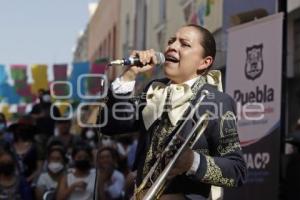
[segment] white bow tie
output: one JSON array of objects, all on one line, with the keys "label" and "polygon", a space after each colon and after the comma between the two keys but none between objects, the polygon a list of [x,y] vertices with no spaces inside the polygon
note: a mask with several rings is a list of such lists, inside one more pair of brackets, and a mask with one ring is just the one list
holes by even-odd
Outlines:
[{"label": "white bow tie", "polygon": [[[191,88],[186,83],[180,84],[172,84],[168,86],[163,83],[159,82],[153,82],[149,88],[146,95],[146,103],[147,103],[142,112],[145,128],[148,130],[150,126],[154,123],[154,121],[160,117],[164,111],[167,97],[168,90],[170,90],[170,95],[167,107],[171,108],[167,110],[168,115],[169,119],[173,126],[175,126],[182,116],[184,112],[189,106],[189,101],[193,94]],[[206,76],[206,80],[208,84],[214,85],[219,91],[222,91],[221,72],[218,70],[210,70]]]},{"label": "white bow tie", "polygon": [[[161,117],[162,113],[166,111],[172,125],[175,126],[189,105],[189,100],[192,96],[192,91],[190,87],[186,84],[172,84],[168,86],[160,82],[154,82],[149,88],[146,95],[146,101],[147,103],[145,107],[142,112],[145,128],[148,130],[155,120]],[[165,106],[168,94],[169,92],[168,102],[166,106]]]}]

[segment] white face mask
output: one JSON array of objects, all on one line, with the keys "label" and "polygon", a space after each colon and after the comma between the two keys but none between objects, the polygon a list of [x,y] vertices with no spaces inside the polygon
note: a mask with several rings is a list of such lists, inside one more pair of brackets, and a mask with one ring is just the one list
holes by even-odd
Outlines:
[{"label": "white face mask", "polygon": [[51,102],[51,96],[47,94],[48,95],[43,95],[42,98],[44,102]]},{"label": "white face mask", "polygon": [[62,163],[58,162],[50,162],[48,165],[48,169],[53,173],[55,174],[61,171],[64,167],[64,165]]},{"label": "white face mask", "polygon": [[87,140],[88,139],[92,139],[95,135],[94,131],[90,130],[89,129],[86,133]]},{"label": "white face mask", "polygon": [[59,134],[59,130],[56,126],[54,130],[54,136],[58,136]]},{"label": "white face mask", "polygon": [[113,143],[111,139],[107,138],[103,138],[105,139],[102,139],[102,142],[103,146],[112,146]]}]

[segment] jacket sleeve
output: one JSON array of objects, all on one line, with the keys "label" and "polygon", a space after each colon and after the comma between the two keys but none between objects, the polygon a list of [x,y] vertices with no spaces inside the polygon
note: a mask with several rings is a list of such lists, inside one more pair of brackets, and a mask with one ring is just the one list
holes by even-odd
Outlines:
[{"label": "jacket sleeve", "polygon": [[98,116],[98,120],[97,120],[100,124],[104,124],[106,126],[101,127],[101,132],[104,134],[111,135],[125,133],[135,132],[141,129],[142,112],[141,112],[144,107],[146,103],[146,94],[149,88],[154,81],[167,82],[169,79],[162,79],[158,80],[154,79],[148,83],[140,95],[133,97],[129,93],[123,94],[114,94],[112,90],[109,90],[107,97],[107,99],[105,107],[107,108],[101,110]]},{"label": "jacket sleeve", "polygon": [[209,125],[205,133],[207,139],[208,147],[208,153],[200,153],[200,163],[196,173],[197,178],[202,182],[218,186],[232,187],[241,185],[245,182],[247,171],[246,163],[244,161],[237,130],[235,104],[231,97],[225,94],[220,97],[215,97],[220,99],[217,101],[219,110],[218,117],[214,118],[209,121]]},{"label": "jacket sleeve", "polygon": [[139,115],[138,107],[139,98],[133,98],[128,94],[116,95],[110,90],[109,90],[106,103],[105,103],[104,107],[102,107],[98,116],[98,124],[101,124],[101,132],[104,134],[111,135],[131,132],[139,130],[138,114]]}]

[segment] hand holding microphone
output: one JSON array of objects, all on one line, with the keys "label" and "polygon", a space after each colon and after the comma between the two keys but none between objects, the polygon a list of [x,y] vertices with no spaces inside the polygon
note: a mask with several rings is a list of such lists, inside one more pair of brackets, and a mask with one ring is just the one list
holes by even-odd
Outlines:
[{"label": "hand holding microphone", "polygon": [[[134,66],[142,67],[147,64],[153,64],[154,61],[156,61],[156,64],[162,64],[165,62],[165,58],[162,52],[154,52],[154,56],[152,61],[152,59],[147,63],[143,63],[143,59],[142,55],[147,52],[150,51],[150,54],[152,53],[153,49],[150,50],[142,51],[133,51],[133,52],[130,57],[117,60],[110,61],[109,66],[119,65],[132,66],[136,65]],[[146,59],[148,60],[147,57]],[[149,55],[151,56],[153,55]]]},{"label": "hand holding microphone", "polygon": [[117,60],[110,62],[110,65],[128,65],[132,66],[130,67],[124,72],[122,76],[124,81],[133,81],[139,73],[142,73],[152,69],[155,65],[159,64],[163,64],[165,62],[165,58],[163,54],[159,52],[156,52],[152,49],[148,50],[142,51],[134,51],[132,52],[130,57],[125,59],[119,60]]}]

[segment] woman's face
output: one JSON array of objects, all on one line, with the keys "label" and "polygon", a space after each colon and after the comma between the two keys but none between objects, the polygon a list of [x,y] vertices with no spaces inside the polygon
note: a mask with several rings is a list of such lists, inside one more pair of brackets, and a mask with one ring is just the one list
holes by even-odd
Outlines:
[{"label": "woman's face", "polygon": [[99,167],[102,168],[108,168],[113,166],[114,164],[114,160],[112,155],[110,151],[108,150],[103,150],[99,155]]},{"label": "woman's face", "polygon": [[86,151],[82,150],[80,151],[78,151],[74,157],[74,164],[75,168],[81,171],[86,171],[90,169],[91,167],[91,159],[89,155]]},{"label": "woman's face", "polygon": [[165,50],[166,61],[164,65],[164,69],[165,75],[175,83],[182,83],[198,76],[198,71],[203,70],[209,67],[210,63],[207,63],[207,58],[203,58],[204,53],[204,49],[201,44],[202,35],[200,31],[193,27],[186,26],[179,29],[174,36],[169,39],[168,44]]}]

